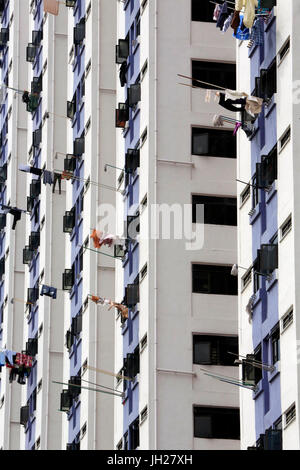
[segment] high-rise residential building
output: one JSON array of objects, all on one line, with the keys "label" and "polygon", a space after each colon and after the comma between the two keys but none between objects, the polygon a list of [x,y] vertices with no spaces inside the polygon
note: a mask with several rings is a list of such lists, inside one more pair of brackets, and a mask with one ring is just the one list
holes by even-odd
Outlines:
[{"label": "high-rise residential building", "polygon": [[[215,115],[221,113],[215,88],[250,90],[250,73],[257,77],[243,46],[238,48],[239,69],[236,82],[236,45],[231,33],[222,34],[213,19],[214,3],[204,0],[169,0],[0,0],[1,25],[0,38],[1,94],[0,227],[0,360],[0,447],[4,449],[49,450],[240,449],[239,388],[218,379],[236,383],[239,379],[238,355],[253,347],[238,349],[238,278],[231,275],[233,265],[253,262],[240,240],[240,257],[238,262],[236,178],[250,180],[250,144],[241,136],[238,150],[244,146],[248,176],[237,156],[234,120],[221,128],[215,127]],[[244,438],[245,445],[253,445],[255,438]],[[245,401],[251,392],[245,389],[240,398]],[[247,401],[245,414],[252,411]]]},{"label": "high-rise residential building", "polygon": [[[25,270],[22,260],[22,250],[25,240],[25,227],[28,217],[24,212],[13,230],[15,216],[5,211],[2,205],[21,208],[26,210],[26,179],[18,170],[18,165],[27,163],[26,147],[27,143],[27,115],[26,110],[19,94],[12,90],[1,87],[0,136],[0,229],[0,274],[1,278],[0,289],[0,347],[4,349],[15,349],[21,351],[23,346],[24,302],[24,276]],[[16,89],[27,89],[26,49],[25,45],[28,39],[29,15],[29,3],[10,0],[0,2],[1,27],[0,36],[0,49],[1,83]],[[21,395],[22,391],[20,385],[10,384],[8,371],[2,368],[0,379],[0,449],[20,449],[20,417]]]},{"label": "high-rise residential building", "polygon": [[[19,246],[17,250],[23,251],[23,262],[27,264],[25,271],[25,298],[24,339],[23,350],[34,359],[30,375],[23,387],[21,420],[24,427],[20,427],[21,437],[21,449],[60,449],[62,434],[62,415],[59,411],[58,386],[52,381],[62,381],[63,369],[64,335],[63,327],[64,323],[63,310],[64,294],[61,288],[61,277],[64,267],[65,248],[62,221],[65,208],[65,182],[57,181],[56,187],[46,183],[44,170],[51,172],[63,170],[63,159],[62,154],[67,153],[67,120],[66,115],[67,81],[62,79],[67,73],[68,64],[66,59],[68,51],[67,18],[67,9],[63,4],[57,16],[44,12],[43,1],[32,1],[29,6],[29,33],[26,42],[19,45],[25,50],[28,69],[28,81],[26,89],[30,91],[30,101],[22,105],[27,108],[28,122],[27,144],[23,149],[29,166],[33,168],[33,174],[27,174],[27,188],[23,195],[23,201],[27,201],[27,210],[25,247]],[[43,286],[54,286],[57,290],[56,298],[44,294]]]},{"label": "high-rise residential building", "polygon": [[[236,89],[235,44],[231,34],[223,36],[213,21],[214,5],[204,1],[170,0],[127,0],[118,3],[118,40],[116,53],[119,75],[116,106],[117,147],[116,166],[125,169],[117,178],[126,195],[117,195],[117,235],[122,234],[125,221],[126,253],[124,259],[116,263],[116,298],[129,307],[129,318],[117,318],[115,332],[115,372],[123,371],[129,379],[115,385],[125,393],[123,401],[115,397],[114,446],[119,449],[239,449],[239,408],[238,389],[206,375],[203,369],[212,374],[221,374],[238,378],[238,368],[234,363],[236,358],[227,352],[238,353],[237,300],[237,281],[230,275],[232,266],[237,261],[236,206],[236,142],[231,124],[220,129],[213,127],[213,117],[220,109],[215,100],[214,85]],[[196,206],[203,207],[204,227],[197,216]],[[178,74],[211,83],[207,86],[178,76]],[[195,242],[189,244],[192,229]]]},{"label": "high-rise residential building", "polygon": [[238,235],[239,256],[239,316],[240,350],[244,380],[248,383],[250,390],[240,390],[241,421],[241,449],[287,450],[299,448],[299,421],[298,416],[299,402],[298,379],[299,364],[298,355],[298,326],[297,317],[298,293],[297,236],[299,211],[297,200],[298,190],[297,175],[299,171],[297,152],[299,113],[299,61],[297,57],[300,6],[297,1],[278,0],[269,3],[272,8],[268,20],[264,23],[260,43],[254,43],[249,49],[244,45],[238,48],[237,58],[238,70],[238,89],[262,98],[264,102],[263,110],[253,124],[252,132],[248,139],[241,135],[238,146],[238,179],[248,184],[238,183],[239,210]]},{"label": "high-rise residential building", "polygon": [[[104,246],[98,254],[90,237],[93,230],[100,227],[101,211],[110,208],[114,213],[116,186],[114,173],[105,169],[115,165],[115,139],[114,116],[116,74],[114,56],[116,36],[116,2],[109,0],[77,0],[69,12],[68,59],[68,114],[69,120],[67,145],[68,155],[65,161],[65,170],[72,171],[75,177],[67,188],[67,204],[64,225],[66,236],[66,262],[62,287],[70,292],[65,295],[65,312],[64,329],[66,333],[66,347],[64,351],[64,381],[78,386],[65,389],[64,395],[65,410],[69,410],[67,419],[64,419],[63,448],[89,450],[113,448],[113,395],[114,379],[112,375],[114,368],[114,312],[101,309],[91,301],[91,295],[114,299],[114,257]],[[95,385],[103,385],[102,392],[94,392]],[[109,228],[114,232],[114,216],[112,216],[113,224]],[[98,372],[101,370],[112,373],[111,375]]]}]

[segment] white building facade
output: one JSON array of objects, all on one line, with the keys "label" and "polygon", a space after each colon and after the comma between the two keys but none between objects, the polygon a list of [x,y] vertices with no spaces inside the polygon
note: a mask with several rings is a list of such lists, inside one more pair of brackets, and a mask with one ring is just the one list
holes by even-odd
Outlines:
[{"label": "white building facade", "polygon": [[239,45],[237,52],[238,89],[263,98],[264,102],[263,110],[253,125],[253,132],[248,139],[241,134],[238,145],[238,179],[248,184],[238,183],[239,211],[238,220],[239,274],[239,312],[240,356],[249,361],[248,371],[243,364],[243,378],[252,385],[252,390],[240,390],[241,421],[241,449],[286,450],[299,449],[298,334],[297,308],[298,304],[297,271],[298,190],[297,175],[299,170],[297,154],[298,144],[299,101],[298,97],[299,61],[297,57],[297,48],[299,32],[299,4],[295,0],[270,2],[270,16],[264,24],[261,44],[247,48],[245,43]]},{"label": "white building facade", "polygon": [[[238,341],[237,316],[237,282],[229,273],[237,259],[236,234],[236,149],[231,127],[220,130],[213,127],[213,116],[220,110],[212,97],[211,104],[205,103],[206,89],[180,85],[179,81],[191,85],[191,81],[180,78],[177,73],[235,89],[235,44],[231,34],[221,36],[213,20],[213,5],[205,2],[178,0],[175,8],[172,0],[156,1],[131,0],[118,3],[118,38],[117,59],[120,77],[118,84],[116,110],[117,142],[117,167],[125,169],[125,178],[118,174],[125,196],[117,195],[117,234],[122,233],[124,224],[127,249],[123,262],[116,261],[116,298],[129,307],[129,318],[121,323],[121,316],[116,320],[115,341],[115,372],[122,371],[130,379],[117,386],[126,393],[122,402],[115,398],[115,447],[119,449],[239,449],[239,408],[238,389],[204,375],[203,368],[209,373],[238,377],[238,368],[234,366],[234,357],[227,356],[227,350],[237,352]],[[204,207],[204,241],[196,212],[196,205]],[[160,227],[155,227],[155,204],[161,208]],[[189,247],[190,231],[200,231],[195,244]],[[162,230],[167,230],[170,218],[171,237]],[[185,227],[186,238],[180,235]],[[172,217],[176,217],[174,230]]]}]

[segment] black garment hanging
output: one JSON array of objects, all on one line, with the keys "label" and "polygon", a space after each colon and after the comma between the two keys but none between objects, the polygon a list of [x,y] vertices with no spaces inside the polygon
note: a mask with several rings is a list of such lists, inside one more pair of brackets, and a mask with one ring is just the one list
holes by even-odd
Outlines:
[{"label": "black garment hanging", "polygon": [[229,99],[225,100],[225,95],[224,93],[220,93],[219,104],[220,105],[226,109],[233,112],[241,111],[245,109],[246,102],[246,98],[239,98],[235,100],[233,100]]},{"label": "black garment hanging", "polygon": [[55,193],[56,182],[58,181],[59,189],[59,194],[61,194],[61,183],[62,175],[58,173],[54,173],[54,176],[53,191],[51,192]]}]

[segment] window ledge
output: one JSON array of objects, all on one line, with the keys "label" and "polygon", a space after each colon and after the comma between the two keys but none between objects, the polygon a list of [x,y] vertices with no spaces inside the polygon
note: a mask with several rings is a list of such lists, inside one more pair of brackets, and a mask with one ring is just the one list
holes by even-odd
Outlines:
[{"label": "window ledge", "polygon": [[272,185],[268,191],[266,191],[266,203],[268,204],[273,197],[277,192],[277,188],[278,184],[277,185],[277,180],[275,180]]},{"label": "window ledge", "polygon": [[252,46],[249,49],[248,53],[248,57],[249,59],[252,58],[253,55],[256,50],[257,50],[258,46],[255,42],[254,42]]},{"label": "window ledge", "polygon": [[281,365],[279,361],[274,364],[274,368],[275,368],[273,372],[268,372],[268,378],[269,382],[274,381],[272,380],[280,374]]},{"label": "window ledge", "polygon": [[254,295],[255,297],[252,303],[252,308],[254,309],[261,300],[261,298],[262,288],[260,288]]},{"label": "window ledge", "polygon": [[127,333],[128,327],[128,320],[127,320],[122,324],[121,325],[122,330],[121,334],[124,335],[125,335],[126,331]]},{"label": "window ledge", "polygon": [[132,382],[131,381],[132,386],[131,389],[132,391],[138,386],[139,382],[139,374],[137,374],[134,378]]},{"label": "window ledge", "polygon": [[252,398],[255,400],[260,396],[263,391],[263,389],[262,380],[260,380],[256,386],[256,390],[253,391]]},{"label": "window ledge", "polygon": [[265,118],[269,117],[269,116],[275,107],[277,102],[277,95],[275,92],[272,97],[268,103],[266,104],[265,105]]},{"label": "window ledge", "polygon": [[271,273],[271,277],[270,279],[266,278],[266,290],[269,291],[274,285],[278,280],[278,269],[277,269]]},{"label": "window ledge", "polygon": [[258,203],[249,213],[249,224],[252,225],[256,220],[259,216],[261,212],[261,203]]},{"label": "window ledge", "polygon": [[135,320],[133,319],[139,314],[140,308],[140,304],[138,304],[140,303],[136,304],[135,309],[136,310],[132,311],[131,320]]}]

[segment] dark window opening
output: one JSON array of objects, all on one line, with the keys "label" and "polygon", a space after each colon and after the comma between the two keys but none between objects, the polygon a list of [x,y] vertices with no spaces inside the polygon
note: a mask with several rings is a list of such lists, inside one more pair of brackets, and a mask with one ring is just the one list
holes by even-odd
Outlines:
[{"label": "dark window opening", "polygon": [[[234,90],[236,89],[236,65],[231,63],[212,62],[204,61],[192,60],[192,68],[193,86],[199,87],[207,89],[215,89],[215,85],[219,86],[223,88]],[[207,83],[205,84],[201,83],[195,80],[196,79]],[[211,85],[206,84],[210,82]]]},{"label": "dark window opening", "polygon": [[280,360],[280,333],[279,322],[273,329],[271,333],[271,338],[272,358],[272,364],[274,364]]},{"label": "dark window opening", "polygon": [[[228,366],[237,366],[233,362],[237,359],[238,349],[238,338],[236,337],[217,336],[201,335],[193,335],[193,363],[196,364],[219,365]],[[228,354],[233,353],[235,354]]]},{"label": "dark window opening", "polygon": [[192,264],[192,273],[193,285],[192,289],[193,293],[213,294],[230,295],[237,295],[238,287],[237,278],[231,275],[231,267],[225,266],[208,265],[196,264]]},{"label": "dark window opening", "polygon": [[197,205],[204,204],[204,223],[207,224],[222,225],[237,226],[237,203],[236,198],[215,197],[211,196],[202,196],[192,195],[192,223],[199,223],[203,221],[197,219],[197,215],[196,211]]},{"label": "dark window opening", "polygon": [[236,139],[233,135],[232,130],[221,130],[204,128],[192,127],[192,148],[191,150],[193,155],[206,156],[228,158],[236,158],[237,151],[236,148]]},{"label": "dark window opening", "polygon": [[221,408],[208,408],[195,406],[193,410],[194,416],[194,437],[199,438],[229,439],[236,440],[240,439],[240,424],[239,409]]},{"label": "dark window opening", "polygon": [[260,89],[261,95],[259,96],[265,100],[265,101],[269,101],[272,97],[277,91],[277,70],[276,57],[271,64],[268,69],[263,69],[261,70],[260,79]]},{"label": "dark window opening", "polygon": [[138,418],[130,425],[129,429],[130,435],[130,450],[135,450],[139,445],[139,418]]},{"label": "dark window opening", "polygon": [[213,19],[213,14],[215,6],[215,5],[208,0],[191,0],[192,14],[192,21],[210,22],[214,22]]}]

